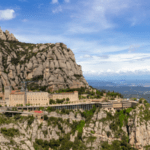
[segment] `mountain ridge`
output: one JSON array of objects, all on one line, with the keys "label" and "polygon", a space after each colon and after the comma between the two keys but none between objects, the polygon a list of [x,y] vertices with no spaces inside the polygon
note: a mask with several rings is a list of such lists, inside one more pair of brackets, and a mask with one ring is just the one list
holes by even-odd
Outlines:
[{"label": "mountain ridge", "polygon": [[8,34],[7,29],[4,33],[0,28],[0,74],[1,78],[0,79],[0,90],[4,89],[4,86],[8,86],[10,85],[15,89],[20,88],[22,80],[30,80],[34,79],[34,80],[38,79],[37,86],[45,86],[47,90],[55,91],[55,90],[67,88],[72,88],[89,87],[88,83],[83,76],[81,66],[77,64],[75,58],[74,54],[71,49],[66,46],[65,44],[61,43],[56,43],[36,44],[19,42],[14,36],[13,34]]}]

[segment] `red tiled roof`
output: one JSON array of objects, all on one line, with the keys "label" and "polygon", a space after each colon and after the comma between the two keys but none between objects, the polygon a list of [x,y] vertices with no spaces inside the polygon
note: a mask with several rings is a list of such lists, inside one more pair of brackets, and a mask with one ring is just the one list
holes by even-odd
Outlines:
[{"label": "red tiled roof", "polygon": [[33,111],[36,113],[43,113],[43,111]]},{"label": "red tiled roof", "polygon": [[24,94],[24,92],[12,92],[9,94],[14,95]]}]

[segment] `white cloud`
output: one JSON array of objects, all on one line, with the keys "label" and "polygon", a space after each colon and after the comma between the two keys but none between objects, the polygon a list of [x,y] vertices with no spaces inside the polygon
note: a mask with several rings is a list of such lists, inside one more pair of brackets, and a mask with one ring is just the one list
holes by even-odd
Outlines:
[{"label": "white cloud", "polygon": [[67,3],[69,3],[71,1],[69,0],[63,0]]},{"label": "white cloud", "polygon": [[[150,62],[150,54],[148,53],[136,53],[132,54],[125,54],[109,55],[109,58],[105,59],[104,58],[100,58],[97,56],[93,56],[92,58],[84,57],[84,59],[82,58],[78,61],[76,62],[82,66],[82,68],[84,75],[89,76],[89,75],[93,76],[102,75],[126,75],[128,76],[132,74],[138,75],[143,74],[150,74],[150,66],[148,65]],[[132,63],[129,62],[132,61]],[[141,60],[142,58],[142,61],[140,61]],[[140,62],[139,64],[139,60]]]},{"label": "white cloud", "polygon": [[62,8],[63,7],[59,6],[55,9],[51,11],[54,13],[57,13],[62,12]]},{"label": "white cloud", "polygon": [[139,50],[137,49],[141,46],[138,44],[136,45],[130,45],[128,53],[129,52],[135,52],[137,50]]},{"label": "white cloud", "polygon": [[27,22],[28,20],[27,19],[23,19],[22,22]]},{"label": "white cloud", "polygon": [[130,1],[128,0],[124,2],[123,0],[119,1],[113,0],[93,0],[91,3],[91,0],[82,1],[82,0],[76,5],[75,5],[73,9],[75,13],[71,14],[71,18],[72,17],[75,19],[70,23],[68,25],[68,32],[79,33],[86,33],[102,31],[103,30],[113,28],[117,26],[115,23],[113,23],[111,19],[113,15],[118,16],[116,15],[120,14],[126,10],[130,7]]},{"label": "white cloud", "polygon": [[15,17],[15,13],[14,15],[15,11],[12,9],[8,9],[4,10],[0,10],[0,20],[10,20],[14,18]]},{"label": "white cloud", "polygon": [[86,54],[87,55],[82,56],[85,58],[91,58],[91,56]]},{"label": "white cloud", "polygon": [[122,21],[131,23],[132,26],[136,25],[138,22],[142,22],[139,20],[144,20],[141,18],[147,18],[142,14],[149,14],[147,13],[143,13],[146,11],[143,8],[141,0],[133,1],[129,0],[123,1],[125,0],[89,0],[83,1],[85,0],[82,0],[78,1],[74,4],[69,6],[68,9],[72,8],[72,12],[70,14],[70,18],[72,18],[72,21],[68,23],[68,33],[72,34],[73,33],[88,33],[102,31],[109,29],[117,28],[120,24]]},{"label": "white cloud", "polygon": [[52,4],[58,3],[58,0],[52,0]]},{"label": "white cloud", "polygon": [[88,33],[98,32],[100,30],[93,28],[91,29],[88,27],[83,26],[85,27],[81,26],[83,25],[71,23],[69,26],[69,28],[67,32],[70,32],[74,34],[77,33],[81,34]]},{"label": "white cloud", "polygon": [[[66,37],[61,35],[49,35],[51,36],[44,35],[40,35],[38,38],[38,35],[34,35],[37,33],[32,34],[23,36],[23,33],[21,36],[16,34],[15,35],[15,36],[18,40],[23,42],[42,43],[47,43],[52,42],[50,43],[62,42],[72,49],[74,54],[75,54],[76,63],[82,66],[82,70],[84,75],[91,75],[95,76],[100,75],[109,75],[107,74],[114,75],[119,75],[124,74],[126,75],[135,74],[150,73],[150,66],[147,64],[150,64],[150,53],[135,53],[128,53],[128,48],[129,50],[130,45],[122,46],[101,46],[101,44],[96,41],[84,41],[80,39]],[[111,52],[120,52],[124,50],[125,48],[127,53],[119,54],[115,54]],[[134,46],[141,45],[143,44],[139,43],[138,44],[134,44]],[[107,52],[108,53],[106,55],[105,52]]]}]

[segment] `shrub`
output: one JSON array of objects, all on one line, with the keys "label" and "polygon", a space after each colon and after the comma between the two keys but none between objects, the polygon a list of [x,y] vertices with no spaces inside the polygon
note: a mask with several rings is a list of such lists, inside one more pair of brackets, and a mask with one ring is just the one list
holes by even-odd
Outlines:
[{"label": "shrub", "polygon": [[7,129],[5,128],[1,128],[1,133],[7,136],[14,137],[15,135],[19,135],[20,134],[18,129],[11,128]]},{"label": "shrub", "polygon": [[145,104],[146,100],[144,98],[140,98],[139,101],[139,103],[143,103],[144,102]]},{"label": "shrub", "polygon": [[90,122],[90,118],[91,119],[93,115],[96,110],[96,107],[94,105],[93,108],[91,110],[87,111],[87,110],[83,112],[81,112],[81,116],[85,118],[87,123],[89,120]]},{"label": "shrub", "polygon": [[66,97],[66,101],[69,101],[71,99],[67,98]]},{"label": "shrub", "polygon": [[139,99],[139,103],[142,103],[142,99]]},{"label": "shrub", "polygon": [[148,104],[147,100],[144,100],[145,105],[147,102]]},{"label": "shrub", "polygon": [[14,117],[15,120],[19,120],[20,118],[20,114],[16,114]]},{"label": "shrub", "polygon": [[50,99],[49,102],[49,104],[55,104],[55,101],[52,99]]},{"label": "shrub", "polygon": [[44,115],[44,120],[48,120],[48,116],[46,115]]},{"label": "shrub", "polygon": [[58,103],[62,103],[66,100],[62,99],[56,99],[56,102]]},{"label": "shrub", "polygon": [[97,138],[93,136],[89,136],[87,140],[87,143],[92,142],[90,143],[95,142],[93,141]]},{"label": "shrub", "polygon": [[125,133],[121,138],[121,141],[115,140],[110,144],[108,144],[108,140],[106,143],[106,141],[101,144],[102,148],[102,150],[109,150],[107,149],[114,150],[122,150],[120,149],[125,150],[137,150],[137,149],[133,147],[129,144],[129,139],[127,135],[126,137]]},{"label": "shrub", "polygon": [[13,106],[12,111],[17,111],[17,109],[18,108],[14,107]]},{"label": "shrub", "polygon": [[41,123],[38,127],[38,129],[41,129],[43,124]]},{"label": "shrub", "polygon": [[110,99],[111,100],[115,100],[112,96]]},{"label": "shrub", "polygon": [[109,138],[111,136],[111,132],[110,131],[106,131],[108,132],[106,133]]},{"label": "shrub", "polygon": [[85,126],[85,121],[83,120],[81,120],[79,124],[77,126],[76,130],[78,130],[78,132],[82,132],[83,130],[84,124]]},{"label": "shrub", "polygon": [[92,131],[90,132],[93,134],[96,132]]},{"label": "shrub", "polygon": [[32,116],[28,116],[28,125],[31,125],[33,123],[34,119],[33,114]]},{"label": "shrub", "polygon": [[70,110],[68,110],[64,108],[62,108],[61,111],[61,113],[65,114],[69,114]]},{"label": "shrub", "polygon": [[39,109],[43,111],[45,108],[43,107],[39,107],[41,108]]},{"label": "shrub", "polygon": [[50,112],[57,110],[53,107],[47,107],[47,111]]}]

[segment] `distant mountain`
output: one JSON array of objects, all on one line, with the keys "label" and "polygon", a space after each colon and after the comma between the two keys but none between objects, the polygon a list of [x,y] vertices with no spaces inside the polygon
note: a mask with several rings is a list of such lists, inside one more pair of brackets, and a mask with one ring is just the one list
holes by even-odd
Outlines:
[{"label": "distant mountain", "polygon": [[[105,92],[112,91],[121,93],[124,97],[125,98],[129,98],[134,97],[139,98],[143,97],[144,98],[149,102],[150,102],[150,87],[138,86],[131,86],[131,85],[129,82],[127,85],[123,85],[111,82],[103,81],[91,80],[87,80],[87,81],[91,87],[92,86],[94,88],[96,88],[102,90],[102,89],[105,90],[107,91]],[[133,82],[132,83],[133,85]]]}]

